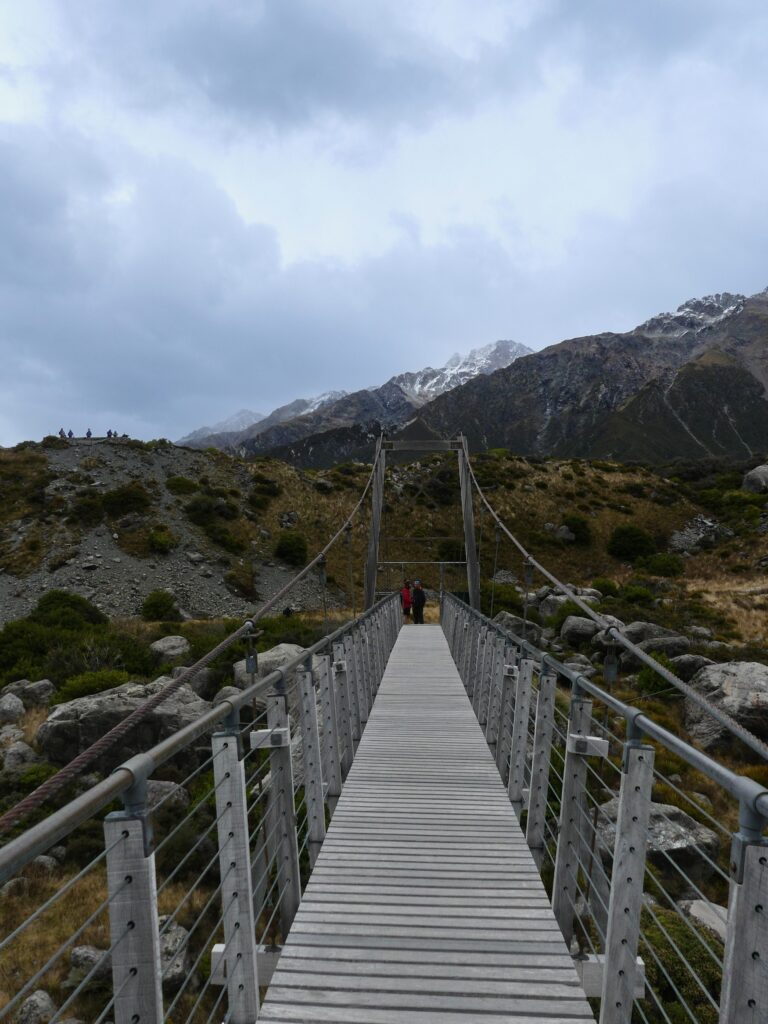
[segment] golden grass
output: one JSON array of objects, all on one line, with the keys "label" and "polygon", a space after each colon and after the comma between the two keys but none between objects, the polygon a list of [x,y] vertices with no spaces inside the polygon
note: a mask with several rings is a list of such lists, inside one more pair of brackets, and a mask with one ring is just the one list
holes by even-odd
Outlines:
[{"label": "golden grass", "polygon": [[43,722],[47,719],[49,712],[49,708],[37,707],[27,711],[19,723],[24,733],[24,741],[32,747],[34,744],[34,739],[38,729]]},{"label": "golden grass", "polygon": [[768,645],[768,579],[764,576],[759,579],[743,579],[722,573],[716,577],[685,580],[688,590],[699,592],[704,602],[734,622],[744,642],[761,646]]}]

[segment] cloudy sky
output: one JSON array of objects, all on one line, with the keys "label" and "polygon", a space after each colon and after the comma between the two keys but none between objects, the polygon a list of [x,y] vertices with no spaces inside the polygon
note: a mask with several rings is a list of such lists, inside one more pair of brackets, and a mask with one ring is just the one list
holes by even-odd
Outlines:
[{"label": "cloudy sky", "polygon": [[768,285],[768,5],[758,0],[291,0],[0,0],[0,445],[66,428],[174,437],[245,407],[264,412],[295,397],[380,383],[395,372],[444,363],[451,353],[511,337],[535,348],[578,334],[626,329],[693,296],[724,290],[752,293]]}]

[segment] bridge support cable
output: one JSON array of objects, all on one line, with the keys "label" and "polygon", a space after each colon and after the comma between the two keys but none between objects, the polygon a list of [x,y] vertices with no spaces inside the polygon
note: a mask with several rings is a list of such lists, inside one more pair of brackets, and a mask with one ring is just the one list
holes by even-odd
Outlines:
[{"label": "bridge support cable", "polygon": [[462,445],[458,451],[458,459],[466,558],[467,564],[467,580],[470,606],[475,609],[480,610],[480,584],[479,569],[475,534],[472,492],[472,483],[474,479],[469,460],[468,448],[466,439],[462,436],[460,440]]},{"label": "bridge support cable", "polygon": [[[538,866],[548,868],[554,913],[575,958],[586,994],[601,999],[600,1024],[630,1024],[635,1011],[642,1020],[719,1020],[721,1024],[755,1024],[768,1019],[768,915],[764,911],[768,889],[768,790],[752,779],[737,774],[663,728],[630,703],[624,702],[519,636],[506,630],[448,593],[443,600],[442,626],[469,698],[486,686],[483,658],[500,636],[511,648],[497,701],[491,695],[485,704],[498,721],[485,732],[496,739],[496,753],[509,750],[510,798]],[[653,789],[669,783],[653,762],[663,754],[673,756],[708,778],[733,805],[724,820],[739,818],[735,832],[703,813],[715,828],[691,835],[696,820],[683,824],[670,817],[673,808],[652,801]],[[678,894],[694,893],[701,907],[725,925],[725,945],[688,916]],[[524,667],[533,671],[531,702],[516,697],[511,713],[504,706],[512,684],[505,671],[522,676]],[[625,725],[609,727],[592,713],[594,701]],[[676,838],[671,850],[658,843],[654,827]],[[720,904],[723,882],[730,883],[728,915]],[[556,691],[556,679],[571,688]],[[688,849],[684,858],[677,849],[681,843]],[[721,836],[731,845],[719,846]],[[561,709],[567,698],[568,715]]]},{"label": "bridge support cable", "polygon": [[[630,641],[618,627],[598,613],[566,584],[559,579],[534,558],[503,522],[486,497],[477,480],[467,456],[466,461],[467,472],[482,502],[490,513],[498,527],[523,556],[526,567],[537,570],[552,586],[576,605],[585,616],[593,620],[610,637],[637,659],[703,709],[748,747],[768,761],[768,745],[725,712],[711,704],[703,695],[659,663],[649,654]],[[530,585],[526,578],[526,588]]]},{"label": "bridge support cable", "polygon": [[365,572],[364,610],[369,609],[375,603],[381,522],[382,514],[386,456],[382,446],[383,437],[379,437],[376,447],[374,462],[370,527]]}]

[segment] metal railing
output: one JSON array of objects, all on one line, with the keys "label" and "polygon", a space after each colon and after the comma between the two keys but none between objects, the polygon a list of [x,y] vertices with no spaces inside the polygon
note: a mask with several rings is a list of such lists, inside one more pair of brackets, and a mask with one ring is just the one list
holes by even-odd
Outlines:
[{"label": "metal railing", "polygon": [[[455,661],[532,852],[550,892],[555,915],[574,956],[587,994],[600,999],[600,1024],[628,1024],[632,1021],[705,1024],[757,1024],[768,1020],[768,790],[750,778],[736,774],[579,673],[447,593],[442,600],[442,624]],[[693,770],[718,800],[713,808],[706,794],[684,789],[676,769]]]},{"label": "metal railing", "polygon": [[[297,909],[365,725],[400,625],[399,602],[392,594],[264,678],[256,679],[254,664],[249,686],[212,707],[198,720],[119,766],[113,773],[0,849],[0,881],[12,879],[13,898],[4,900],[7,933],[0,938],[0,1020],[13,1020],[26,1000],[39,989],[60,996],[50,1024],[76,1016],[103,1024],[222,1021],[243,1024],[257,1019],[261,995]],[[55,874],[45,856],[64,839],[73,854]],[[107,809],[102,823],[94,816]]]}]

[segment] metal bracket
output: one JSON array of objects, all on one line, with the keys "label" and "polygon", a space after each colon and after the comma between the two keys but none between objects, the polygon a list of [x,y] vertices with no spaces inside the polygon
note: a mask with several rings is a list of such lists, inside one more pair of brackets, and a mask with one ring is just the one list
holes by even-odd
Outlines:
[{"label": "metal bracket", "polygon": [[288,728],[277,728],[273,729],[252,730],[250,734],[250,741],[252,750],[274,747],[281,747],[290,746],[290,736]]},{"label": "metal bracket", "polygon": [[518,666],[511,664],[504,664],[504,674],[509,677],[516,678],[519,672]]},{"label": "metal bracket", "polygon": [[337,675],[346,672],[346,660],[338,660],[333,662],[333,667],[334,671]]},{"label": "metal bracket", "polygon": [[593,736],[582,736],[575,734],[568,735],[566,749],[568,753],[576,754],[587,757],[591,756],[606,757],[609,752],[609,742],[605,739]]},{"label": "metal bracket", "polygon": [[[574,965],[579,976],[585,995],[589,998],[601,998],[603,985],[603,976],[605,963],[603,955],[585,954],[574,958]],[[637,967],[635,977],[634,999],[644,998],[646,985],[645,965],[643,959],[639,955],[636,959]]]}]

